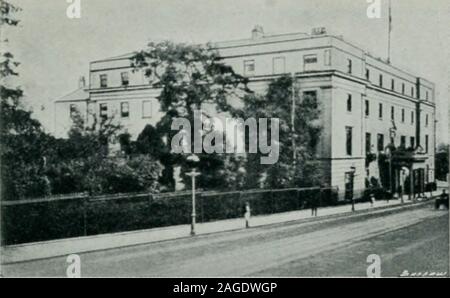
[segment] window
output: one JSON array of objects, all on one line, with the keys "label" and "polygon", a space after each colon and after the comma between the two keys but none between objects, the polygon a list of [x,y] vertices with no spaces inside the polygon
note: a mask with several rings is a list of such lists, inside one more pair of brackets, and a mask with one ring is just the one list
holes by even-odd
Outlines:
[{"label": "window", "polygon": [[382,119],[383,117],[383,105],[381,102],[379,105],[379,118]]},{"label": "window", "polygon": [[352,154],[352,127],[346,127],[346,154],[349,156],[353,155]]},{"label": "window", "polygon": [[411,114],[411,124],[414,124],[414,111],[412,111]]},{"label": "window", "polygon": [[142,104],[142,118],[151,118],[152,116],[152,102],[150,101],[143,101]]},{"label": "window", "polygon": [[401,119],[403,120],[401,120],[403,124],[405,121],[405,109],[402,109]]},{"label": "window", "polygon": [[402,94],[405,94],[405,83],[402,83]]},{"label": "window", "polygon": [[383,76],[381,73],[379,76],[379,86],[382,87],[383,87]]},{"label": "window", "polygon": [[428,153],[429,151],[429,135],[425,135],[425,152]]},{"label": "window", "polygon": [[400,146],[401,148],[405,148],[406,146],[406,136],[401,136],[400,141]]},{"label": "window", "polygon": [[282,74],[286,72],[285,69],[285,57],[276,57],[274,58],[273,59],[273,74]]},{"label": "window", "polygon": [[108,76],[106,74],[102,74],[101,76],[100,74],[100,86],[101,88],[105,88],[108,87]]},{"label": "window", "polygon": [[395,120],[395,108],[393,105],[391,108],[391,120]]},{"label": "window", "polygon": [[415,137],[410,137],[410,144],[411,148],[413,148],[414,150],[415,146]]},{"label": "window", "polygon": [[378,151],[384,151],[384,135],[382,134],[378,134],[377,137],[377,147]]},{"label": "window", "polygon": [[128,86],[129,84],[129,76],[128,72],[122,72],[121,74],[121,78],[122,86]]},{"label": "window", "polygon": [[370,105],[369,100],[365,100],[365,114],[367,118],[370,114]]},{"label": "window", "polygon": [[366,154],[370,153],[371,151],[371,135],[370,133],[366,133]]},{"label": "window", "polygon": [[347,111],[350,112],[352,111],[352,95],[350,94],[348,94],[347,99]]},{"label": "window", "polygon": [[414,97],[415,91],[414,92],[414,87],[411,87],[411,97]]},{"label": "window", "polygon": [[428,127],[429,123],[429,115],[427,114],[426,113],[425,126]]},{"label": "window", "polygon": [[121,117],[124,118],[128,118],[129,116],[129,103],[127,102],[122,102],[121,105]]},{"label": "window", "polygon": [[244,74],[245,76],[249,76],[254,75],[255,71],[255,61],[253,60],[245,60],[244,63]]},{"label": "window", "polygon": [[366,80],[368,80],[369,82],[370,78],[370,70],[366,68],[366,70],[365,74]]},{"label": "window", "polygon": [[305,71],[314,70],[317,63],[318,62],[317,55],[313,54],[315,55],[306,55],[303,57],[304,69]]},{"label": "window", "polygon": [[352,61],[351,59],[347,59],[347,73],[352,74]]},{"label": "window", "polygon": [[108,117],[108,105],[105,103],[101,103],[99,107],[100,107],[100,117],[102,120],[106,120]]},{"label": "window", "polygon": [[78,111],[78,106],[75,104],[70,104],[70,117],[72,118],[78,114],[79,110]]},{"label": "window", "polygon": [[394,91],[395,91],[395,80],[393,79],[391,79],[391,90]]},{"label": "window", "polygon": [[331,64],[331,50],[325,50],[325,64],[326,66],[330,66]]},{"label": "window", "polygon": [[426,99],[428,102],[429,98],[429,93],[430,92],[426,91]]}]

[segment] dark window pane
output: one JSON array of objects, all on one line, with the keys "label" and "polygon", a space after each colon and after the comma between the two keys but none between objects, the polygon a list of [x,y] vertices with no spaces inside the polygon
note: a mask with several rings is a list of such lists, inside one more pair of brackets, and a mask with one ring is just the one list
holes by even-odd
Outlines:
[{"label": "dark window pane", "polygon": [[121,116],[122,118],[126,118],[129,117],[129,103],[127,102],[122,102],[121,105]]},{"label": "dark window pane", "polygon": [[352,155],[352,127],[346,127],[346,154],[350,156]]},{"label": "dark window pane", "polygon": [[108,86],[108,78],[106,74],[102,74],[104,75],[100,75],[100,87],[105,88]]},{"label": "dark window pane", "polygon": [[382,134],[378,134],[377,139],[377,147],[378,151],[384,151],[384,135]]},{"label": "dark window pane", "polygon": [[347,98],[347,111],[350,112],[352,111],[352,95],[349,94]]},{"label": "dark window pane", "polygon": [[370,133],[366,133],[366,153],[370,153],[371,151],[371,135]]}]

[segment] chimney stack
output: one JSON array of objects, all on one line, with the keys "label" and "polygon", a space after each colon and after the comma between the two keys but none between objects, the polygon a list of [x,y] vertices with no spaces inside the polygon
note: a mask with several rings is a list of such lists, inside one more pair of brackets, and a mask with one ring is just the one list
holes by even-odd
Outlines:
[{"label": "chimney stack", "polygon": [[252,39],[256,39],[263,38],[264,36],[264,31],[262,26],[258,25],[256,25],[254,29],[252,31]]},{"label": "chimney stack", "polygon": [[80,90],[82,88],[84,89],[86,87],[86,83],[85,78],[84,76],[81,76],[79,80],[79,86]]}]

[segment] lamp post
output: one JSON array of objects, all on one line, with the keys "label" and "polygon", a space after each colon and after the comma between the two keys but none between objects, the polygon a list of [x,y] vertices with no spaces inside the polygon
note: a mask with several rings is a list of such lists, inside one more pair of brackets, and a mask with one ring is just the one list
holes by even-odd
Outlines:
[{"label": "lamp post", "polygon": [[192,217],[191,226],[191,235],[194,236],[195,236],[196,232],[195,225],[196,227],[196,200],[195,191],[196,193],[195,186],[195,178],[201,174],[194,169],[192,169],[192,171],[188,173],[185,174],[190,177],[191,177],[192,183],[192,210],[191,219]]},{"label": "lamp post", "polygon": [[292,142],[293,160],[293,164],[295,168],[296,164],[296,151],[295,132],[295,120],[296,100],[296,79],[295,72],[291,72],[292,82],[292,92],[291,97],[292,103],[291,112],[291,116],[292,136]]},{"label": "lamp post", "polygon": [[[195,167],[194,166],[190,172],[185,175],[191,177],[192,185],[192,204],[191,223],[191,236],[195,236],[196,234],[196,185],[195,183],[196,177],[200,175],[200,173],[196,171]],[[199,161],[199,159],[196,155],[192,155],[187,158],[187,160],[192,162],[194,163]]]},{"label": "lamp post", "polygon": [[351,198],[352,208],[352,212],[356,211],[355,210],[355,205],[353,189],[354,187],[354,180],[356,171],[356,167],[353,166],[349,169],[351,169],[350,174],[351,193],[350,192]]},{"label": "lamp post", "polygon": [[401,204],[405,203],[404,202],[403,193],[404,195],[405,188],[406,170],[403,166],[401,169],[400,180],[399,182],[401,186],[401,191],[399,195],[400,195],[401,200]]},{"label": "lamp post", "polygon": [[393,150],[395,150],[395,145],[394,140],[396,136],[396,128],[395,123],[393,123],[393,127],[389,129],[390,135],[390,144],[386,147],[385,152],[386,154],[389,158],[389,186],[391,194],[393,195],[395,191],[394,187],[393,178],[393,164],[392,166],[393,160]]}]

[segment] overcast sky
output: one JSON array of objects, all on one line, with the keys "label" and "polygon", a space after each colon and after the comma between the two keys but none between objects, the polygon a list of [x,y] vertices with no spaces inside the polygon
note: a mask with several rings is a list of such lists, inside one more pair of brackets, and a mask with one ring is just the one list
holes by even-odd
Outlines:
[{"label": "overcast sky", "polygon": [[[312,27],[324,26],[333,34],[341,35],[377,56],[386,58],[387,48],[387,0],[382,0],[381,19],[368,19],[366,12],[368,4],[366,0],[131,0],[81,0],[81,19],[70,19],[66,16],[67,0],[9,0],[23,9],[19,16],[22,26],[7,32],[11,50],[22,64],[20,68],[21,84],[27,94],[27,101],[34,110],[37,118],[50,126],[48,113],[52,111],[51,101],[76,89],[79,76],[88,74],[89,62],[96,59],[114,56],[143,48],[149,40],[169,40],[184,42],[203,42],[247,38],[255,24],[261,24],[267,33],[310,32]],[[433,81],[436,85],[438,100],[439,136],[448,140],[449,63],[449,48],[450,0],[392,0],[393,21],[392,50],[392,64]],[[46,108],[43,112],[42,105]]]}]

